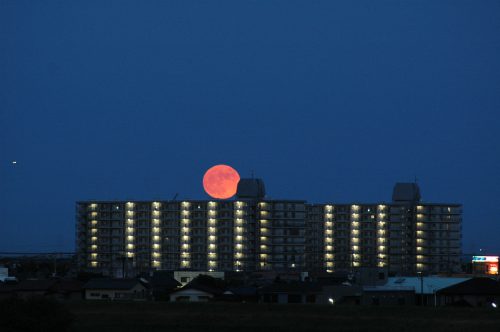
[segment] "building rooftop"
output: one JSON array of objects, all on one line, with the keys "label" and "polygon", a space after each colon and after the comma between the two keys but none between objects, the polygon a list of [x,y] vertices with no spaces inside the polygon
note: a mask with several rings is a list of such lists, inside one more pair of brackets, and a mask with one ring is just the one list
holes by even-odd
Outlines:
[{"label": "building rooftop", "polygon": [[400,290],[404,290],[408,288],[413,288],[418,295],[421,291],[421,283],[423,280],[423,288],[422,292],[425,294],[432,294],[439,290],[465,281],[471,278],[444,277],[430,276],[428,277],[423,277],[422,279],[419,277],[390,277],[385,285],[381,285],[387,290],[389,289]]}]

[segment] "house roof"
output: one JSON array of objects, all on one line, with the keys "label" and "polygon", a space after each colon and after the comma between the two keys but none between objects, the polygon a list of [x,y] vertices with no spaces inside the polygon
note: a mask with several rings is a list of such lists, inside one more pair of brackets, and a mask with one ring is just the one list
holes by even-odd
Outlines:
[{"label": "house roof", "polygon": [[174,289],[180,286],[182,285],[177,280],[172,277],[170,273],[161,273],[165,271],[156,271],[153,275],[149,280],[153,288]]},{"label": "house roof", "polygon": [[[390,277],[385,285],[383,285],[386,291],[390,289],[395,290],[403,290],[414,289],[417,294],[423,293],[424,294],[432,294],[441,289],[460,283],[471,278],[445,277],[430,276],[428,277],[423,277],[422,279],[419,277]],[[421,289],[421,284],[423,281],[423,289]]]},{"label": "house roof", "polygon": [[500,295],[500,282],[490,278],[473,278],[454,285],[452,286],[441,289],[438,293],[444,295]]},{"label": "house roof", "polygon": [[92,279],[87,282],[83,287],[85,289],[113,289],[128,290],[134,287],[138,284],[142,284],[140,280],[136,279],[114,279],[100,278],[98,279]]},{"label": "house roof", "polygon": [[223,290],[216,288],[211,287],[196,283],[191,282],[180,288],[172,291],[171,294],[174,293],[190,289],[193,289],[201,291],[212,294],[213,295],[219,295],[223,293]]}]

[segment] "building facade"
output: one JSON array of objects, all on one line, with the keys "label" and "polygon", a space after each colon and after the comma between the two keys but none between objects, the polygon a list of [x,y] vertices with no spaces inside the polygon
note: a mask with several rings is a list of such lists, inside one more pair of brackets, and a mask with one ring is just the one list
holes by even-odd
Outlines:
[{"label": "building facade", "polygon": [[155,270],[240,271],[354,271],[360,268],[378,268],[393,274],[438,273],[458,272],[460,267],[461,243],[461,218],[462,208],[460,204],[422,203],[416,184],[396,184],[392,203],[310,204],[300,200],[271,200],[260,197],[240,197],[236,200],[209,201],[205,200],[173,201],[77,201],[77,254],[80,268],[90,271],[125,277],[134,273]]}]

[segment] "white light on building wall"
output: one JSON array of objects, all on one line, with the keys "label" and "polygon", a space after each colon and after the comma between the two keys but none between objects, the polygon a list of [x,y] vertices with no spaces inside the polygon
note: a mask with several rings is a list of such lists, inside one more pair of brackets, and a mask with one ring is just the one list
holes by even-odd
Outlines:
[{"label": "white light on building wall", "polygon": [[217,255],[216,251],[217,245],[217,234],[216,221],[215,217],[217,213],[216,210],[216,202],[208,202],[208,214],[209,218],[208,221],[209,227],[207,228],[208,238],[208,246],[207,259],[208,271],[214,271],[217,267]]},{"label": "white light on building wall", "polygon": [[244,202],[238,201],[234,203],[234,210],[235,208],[234,215],[235,215],[234,220],[235,227],[234,228],[234,241],[235,245],[234,260],[234,266],[236,271],[240,271],[243,266],[243,262],[240,260],[244,257],[243,252],[243,244],[244,240],[242,222],[243,224],[243,219],[244,213],[243,209],[245,206]]},{"label": "white light on building wall", "polygon": [[191,233],[189,216],[190,216],[189,210],[191,203],[184,200],[181,204],[181,212],[180,210],[182,228],[181,229],[181,255],[182,259],[181,264],[181,268],[188,268],[191,266],[190,255],[190,233]]}]

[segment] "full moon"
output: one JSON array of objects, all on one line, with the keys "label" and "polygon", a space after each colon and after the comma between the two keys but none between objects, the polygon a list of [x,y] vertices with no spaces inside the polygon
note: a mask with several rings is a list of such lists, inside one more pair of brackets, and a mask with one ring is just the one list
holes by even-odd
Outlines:
[{"label": "full moon", "polygon": [[203,186],[208,195],[214,198],[221,199],[227,199],[235,195],[237,190],[237,186],[240,179],[240,177],[237,171],[231,167],[226,165],[221,164],[212,167],[207,170],[203,178]]}]

